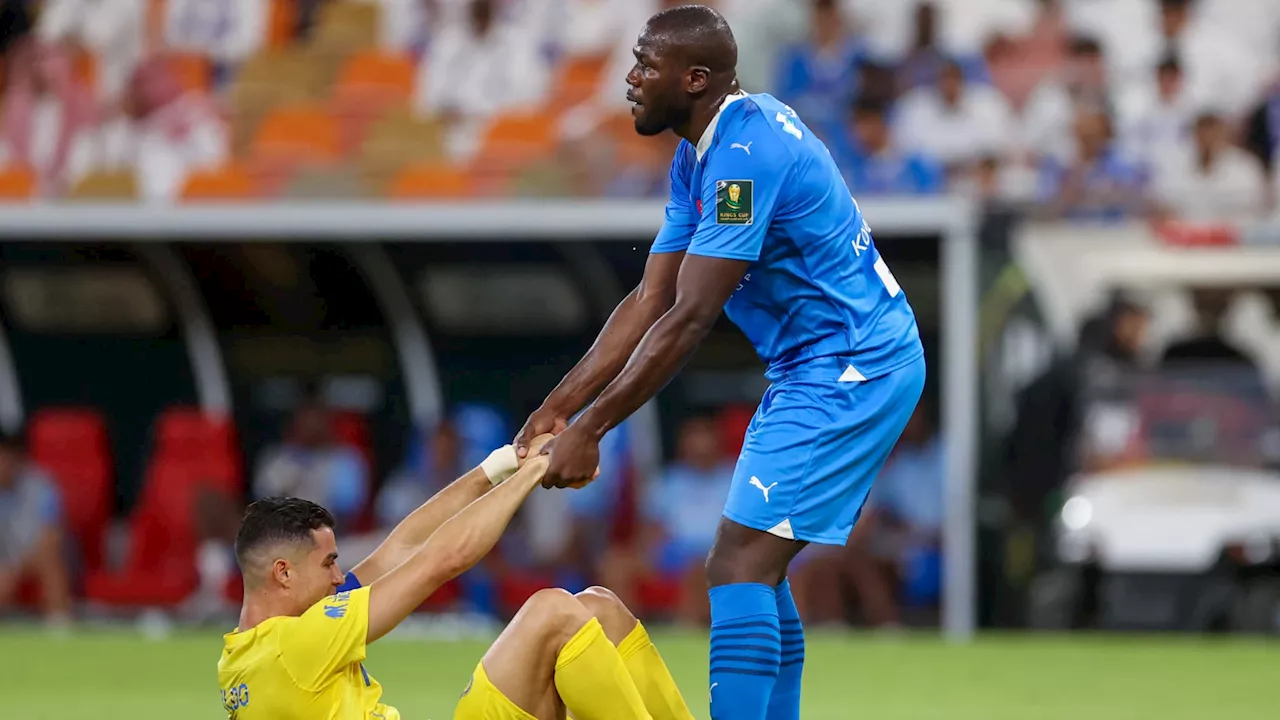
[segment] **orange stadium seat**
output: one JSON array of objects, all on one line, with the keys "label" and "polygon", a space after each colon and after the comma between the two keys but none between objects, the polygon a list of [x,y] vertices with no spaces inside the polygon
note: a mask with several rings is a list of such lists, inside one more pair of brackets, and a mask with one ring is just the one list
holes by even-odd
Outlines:
[{"label": "orange stadium seat", "polygon": [[388,194],[393,200],[407,200],[441,198],[460,198],[472,196],[476,193],[476,181],[465,168],[433,162],[424,162],[410,165],[402,169],[392,181]]},{"label": "orange stadium seat", "polygon": [[389,95],[398,100],[408,99],[413,93],[416,74],[416,69],[410,58],[404,55],[373,50],[364,50],[356,53],[347,60],[341,69],[334,88],[336,94],[355,93],[365,95]]},{"label": "orange stadium seat", "polygon": [[49,471],[58,485],[67,522],[78,546],[81,561],[88,572],[102,567],[104,534],[111,515],[114,495],[111,456],[105,420],[100,412],[87,408],[47,408],[39,411],[31,418],[28,429],[29,454],[34,462]]},{"label": "orange stadium seat", "polygon": [[256,188],[250,175],[244,167],[237,163],[219,168],[194,172],[186,180],[182,194],[182,199],[188,202],[242,200],[256,197]]},{"label": "orange stadium seat", "polygon": [[292,42],[298,19],[298,0],[271,0],[268,20],[267,39],[267,45],[271,48],[279,48],[287,46]]},{"label": "orange stadium seat", "polygon": [[320,108],[305,103],[277,108],[268,113],[255,135],[253,153],[259,155],[285,156],[301,160],[328,161],[336,159],[339,153],[339,146],[337,125],[333,117]]},{"label": "orange stadium seat", "polygon": [[26,167],[11,167],[0,168],[0,201],[26,201],[31,199],[37,194],[37,180],[34,173]]},{"label": "orange stadium seat", "polygon": [[510,175],[536,161],[552,155],[556,138],[556,119],[546,112],[520,112],[500,115],[485,132],[481,149],[473,163],[474,169],[493,185],[494,179]]},{"label": "orange stadium seat", "polygon": [[603,57],[590,56],[570,59],[560,66],[553,97],[553,104],[558,107],[566,107],[577,104],[593,95],[599,87],[603,71],[607,63],[607,58]]}]

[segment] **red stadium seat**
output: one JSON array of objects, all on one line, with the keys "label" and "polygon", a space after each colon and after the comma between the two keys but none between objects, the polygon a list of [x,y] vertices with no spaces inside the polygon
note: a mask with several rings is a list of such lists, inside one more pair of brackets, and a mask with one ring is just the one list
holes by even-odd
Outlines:
[{"label": "red stadium seat", "polygon": [[189,462],[203,466],[205,478],[218,482],[219,487],[238,494],[243,484],[242,465],[237,436],[230,416],[208,414],[195,407],[176,406],[165,410],[157,421],[155,458],[165,462]]},{"label": "red stadium seat", "polygon": [[503,612],[509,616],[514,614],[529,598],[540,590],[555,586],[554,578],[548,575],[517,573],[513,573],[502,578],[499,582],[499,604]]},{"label": "red stadium seat", "polygon": [[86,594],[91,600],[112,605],[135,606],[171,606],[179,603],[195,589],[197,582],[195,555],[197,542],[193,511],[201,487],[210,481],[199,462],[153,460],[138,506],[130,519],[130,554],[123,571],[116,573],[93,573],[86,580]]},{"label": "red stadium seat", "polygon": [[86,408],[49,408],[37,412],[30,421],[28,435],[29,453],[34,462],[48,471],[58,485],[69,530],[74,536],[86,571],[96,570],[102,566],[104,533],[112,511],[113,499],[112,467],[105,420],[97,411]]},{"label": "red stadium seat", "polygon": [[673,613],[679,604],[682,590],[681,581],[677,578],[667,578],[656,575],[642,579],[638,584],[637,591],[641,614],[649,615],[669,615]]},{"label": "red stadium seat", "polygon": [[[364,459],[367,472],[367,480],[371,480],[376,469],[372,438],[366,417],[357,411],[347,411],[334,411],[332,418],[332,432],[337,441],[358,451]],[[352,530],[356,532],[365,532],[373,529],[375,523],[373,509],[374,493],[367,492],[368,503],[357,519]]]}]

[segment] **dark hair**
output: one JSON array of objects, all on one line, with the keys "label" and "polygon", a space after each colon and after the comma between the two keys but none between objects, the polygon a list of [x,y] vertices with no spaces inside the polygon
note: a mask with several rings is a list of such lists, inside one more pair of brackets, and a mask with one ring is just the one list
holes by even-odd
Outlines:
[{"label": "dark hair", "polygon": [[1096,39],[1090,36],[1081,35],[1072,37],[1068,41],[1068,53],[1073,56],[1088,55],[1092,55],[1101,56],[1103,51],[1100,42]]},{"label": "dark hair", "polygon": [[255,551],[270,544],[311,542],[311,532],[323,528],[333,528],[337,524],[331,513],[316,503],[298,498],[286,497],[273,497],[259,500],[250,504],[246,510],[236,539],[235,548],[237,559],[242,569],[246,567],[250,555]]},{"label": "dark hair", "polygon": [[1172,52],[1164,56],[1157,65],[1157,73],[1172,72],[1182,72],[1182,65],[1178,56]]},{"label": "dark hair", "polygon": [[17,453],[21,453],[25,451],[26,447],[22,433],[16,432],[8,432],[0,429],[0,450],[5,450]]},{"label": "dark hair", "polygon": [[723,16],[715,9],[702,5],[682,5],[663,10],[652,16],[647,24],[647,31],[653,35],[659,36],[682,52],[689,63],[695,65],[703,65],[713,72],[732,72],[737,66],[738,50],[732,30]]},{"label": "dark hair", "polygon": [[888,115],[890,103],[882,98],[872,95],[862,95],[855,100],[852,104],[851,111],[855,117],[861,117],[874,116],[883,119]]}]

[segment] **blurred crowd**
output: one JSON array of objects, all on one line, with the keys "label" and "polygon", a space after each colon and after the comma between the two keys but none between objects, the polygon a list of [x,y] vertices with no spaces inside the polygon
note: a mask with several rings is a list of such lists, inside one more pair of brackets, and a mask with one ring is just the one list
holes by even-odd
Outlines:
[{"label": "blurred crowd", "polygon": [[[229,483],[206,456],[192,474],[181,471],[188,459],[165,455],[195,437],[189,430],[160,430],[141,498],[121,523],[127,532],[111,531],[108,519],[83,510],[92,492],[64,451],[41,463],[49,432],[33,427],[27,438],[6,435],[0,442],[0,617],[15,609],[40,610],[49,621],[64,625],[80,598],[97,608],[167,607],[174,617],[191,622],[223,618],[234,610],[239,585],[232,547],[244,503],[256,498],[284,494],[323,503],[338,518],[344,562],[349,567],[372,550],[401,519],[485,457],[491,448],[510,441],[513,422],[491,406],[464,403],[439,424],[415,433],[402,460],[379,464],[362,432],[341,429],[342,415],[314,397],[297,406],[275,442],[249,460],[244,484]],[[528,595],[550,584],[576,590],[605,583],[648,617],[699,626],[709,622],[703,567],[714,538],[750,408],[692,412],[675,426],[669,460],[649,468],[636,445],[631,420],[606,436],[601,448],[601,477],[584,490],[535,492],[495,551],[482,564],[436,594],[427,609],[469,611],[499,618],[515,610]],[[887,627],[933,619],[939,592],[943,457],[927,404],[918,411],[874,491],[848,548],[816,548],[803,555],[792,576],[799,601],[810,623],[862,622]],[[216,433],[197,440],[208,446]],[[147,537],[154,521],[157,537]]]},{"label": "blurred crowd", "polygon": [[[0,126],[0,195],[145,200],[360,197],[433,198],[481,195],[663,197],[674,138],[642,139],[632,133],[624,94],[634,38],[648,15],[679,0],[43,0],[5,0],[3,122]],[[1280,1],[1254,0],[706,0],[726,14],[739,40],[741,84],[786,100],[828,142],[854,193],[924,195],[956,191],[1056,218],[1101,222],[1134,216],[1202,222],[1247,221],[1273,209],[1276,190],[1274,156],[1280,129]]]}]

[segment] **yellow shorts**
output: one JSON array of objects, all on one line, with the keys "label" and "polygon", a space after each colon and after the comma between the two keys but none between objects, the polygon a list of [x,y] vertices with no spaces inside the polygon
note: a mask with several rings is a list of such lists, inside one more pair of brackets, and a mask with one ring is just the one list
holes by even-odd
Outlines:
[{"label": "yellow shorts", "polygon": [[454,720],[538,720],[534,716],[521,709],[492,684],[486,673],[482,663],[478,663],[473,673],[472,677],[455,710]]}]

